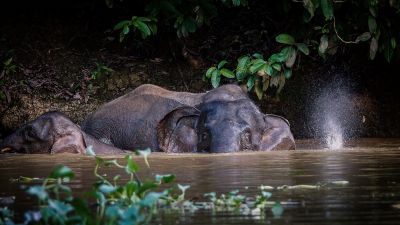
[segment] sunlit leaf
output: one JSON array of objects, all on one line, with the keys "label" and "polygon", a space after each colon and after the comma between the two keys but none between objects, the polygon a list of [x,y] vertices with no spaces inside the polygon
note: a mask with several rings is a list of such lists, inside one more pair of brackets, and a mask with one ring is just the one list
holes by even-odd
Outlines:
[{"label": "sunlit leaf", "polygon": [[220,71],[221,75],[222,75],[228,78],[235,78],[235,74],[230,70],[225,68],[222,68]]},{"label": "sunlit leaf", "polygon": [[292,74],[292,69],[290,68],[285,68],[284,71],[284,75],[286,79],[287,79],[291,78]]},{"label": "sunlit leaf", "polygon": [[161,175],[157,174],[155,177],[156,182],[162,183],[160,182],[166,183],[170,183],[175,180],[176,176],[172,174]]},{"label": "sunlit leaf", "polygon": [[295,40],[291,35],[287,34],[281,34],[277,36],[276,36],[275,40],[279,43],[291,45],[295,44]]},{"label": "sunlit leaf", "polygon": [[220,69],[229,62],[225,61],[227,60],[222,60],[217,66],[218,69]]},{"label": "sunlit leaf", "polygon": [[285,63],[286,67],[290,68],[294,65],[296,58],[297,54],[296,51],[293,47],[289,47],[288,49],[287,47],[287,53],[286,53],[288,56]]},{"label": "sunlit leaf", "polygon": [[314,5],[312,0],[303,0],[304,6],[305,10],[306,9],[310,16],[308,17],[310,18],[307,18],[306,22],[310,21],[314,16],[314,14],[316,7]]},{"label": "sunlit leaf", "polygon": [[373,38],[372,37],[370,44],[369,55],[369,57],[372,61],[375,57],[378,49],[378,43],[377,39]]},{"label": "sunlit leaf", "polygon": [[216,88],[219,86],[221,77],[220,75],[220,71],[218,70],[214,70],[212,73],[211,80],[212,85],[215,89]]},{"label": "sunlit leaf", "polygon": [[361,41],[366,41],[370,39],[371,37],[371,33],[369,32],[365,32],[363,33],[356,38],[355,42],[357,42],[357,43]]},{"label": "sunlit leaf", "polygon": [[309,55],[309,49],[307,45],[303,43],[296,43],[297,48],[306,55]]},{"label": "sunlit leaf", "polygon": [[120,22],[114,26],[114,30],[119,30],[126,26],[129,26],[131,21],[129,20],[125,20]]},{"label": "sunlit leaf", "polygon": [[151,153],[151,149],[149,148],[142,150],[138,150],[135,152],[141,156],[143,156],[145,162],[148,168],[150,168],[150,165],[148,161],[148,157]]},{"label": "sunlit leaf", "polygon": [[110,193],[115,192],[117,188],[114,186],[106,184],[101,184],[98,188],[98,190],[102,192],[102,193],[106,193],[106,194]]},{"label": "sunlit leaf", "polygon": [[271,209],[271,211],[274,217],[276,218],[280,218],[282,215],[284,211],[284,210],[280,203],[278,202],[276,202],[274,206]]},{"label": "sunlit leaf", "polygon": [[55,178],[53,179],[63,178],[67,178],[72,179],[74,177],[74,173],[73,172],[69,167],[62,165],[58,165],[52,170],[49,176],[49,178]]},{"label": "sunlit leaf", "polygon": [[328,47],[328,35],[322,35],[320,39],[320,42],[318,50],[321,54],[324,54],[326,51]]},{"label": "sunlit leaf", "polygon": [[206,72],[206,76],[207,78],[211,78],[213,71],[216,70],[216,67],[210,67]]},{"label": "sunlit leaf", "polygon": [[249,92],[253,87],[255,82],[255,76],[253,75],[254,76],[250,76],[247,81],[247,86]]},{"label": "sunlit leaf", "polygon": [[45,190],[43,186],[33,186],[28,188],[27,193],[35,196],[39,199],[42,200],[46,200],[48,198],[48,194],[46,190]]}]

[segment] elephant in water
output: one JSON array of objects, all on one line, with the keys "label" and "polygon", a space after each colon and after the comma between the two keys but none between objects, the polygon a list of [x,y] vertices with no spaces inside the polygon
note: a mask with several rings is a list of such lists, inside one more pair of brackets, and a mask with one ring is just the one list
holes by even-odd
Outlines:
[{"label": "elephant in water", "polygon": [[288,121],[280,116],[263,114],[248,97],[238,85],[225,85],[205,93],[193,93],[169,91],[158,86],[146,84],[139,87],[129,93],[101,106],[98,110],[88,116],[83,123],[81,129],[64,115],[57,112],[49,112],[42,115],[30,123],[22,127],[13,134],[6,138],[0,146],[1,149],[13,149],[19,152],[36,153],[44,153],[71,152],[82,153],[87,146],[92,145],[96,153],[115,153],[124,152],[120,149],[130,150],[150,147],[152,150],[177,153],[184,152],[209,152],[216,153],[221,152],[252,151],[290,149],[295,149],[295,142]]}]

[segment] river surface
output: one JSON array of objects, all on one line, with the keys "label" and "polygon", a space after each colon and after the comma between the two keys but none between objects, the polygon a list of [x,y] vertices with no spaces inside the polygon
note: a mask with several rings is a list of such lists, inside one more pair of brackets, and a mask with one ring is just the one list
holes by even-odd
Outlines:
[{"label": "river surface", "polygon": [[[209,192],[226,193],[232,190],[240,190],[240,193],[252,196],[259,194],[259,185],[267,185],[275,187],[271,200],[282,202],[284,211],[281,217],[275,218],[268,212],[265,217],[253,216],[231,213],[213,213],[202,211],[157,220],[159,224],[299,224],[400,224],[400,139],[361,139],[347,144],[345,148],[338,150],[326,150],[317,141],[298,141],[297,145],[300,150],[293,151],[237,153],[233,154],[187,154],[179,155],[153,154],[149,156],[150,169],[146,168],[141,158],[136,159],[141,166],[140,177],[152,177],[156,174],[175,174],[177,178],[176,183],[192,185],[186,194],[189,199],[204,199],[203,194]],[[9,207],[19,210],[31,208],[32,200],[27,198],[21,183],[9,181],[20,176],[33,177],[46,177],[51,169],[57,164],[64,164],[72,168],[76,175],[75,179],[70,183],[74,190],[79,193],[87,191],[95,180],[93,170],[95,163],[93,158],[86,156],[62,154],[58,155],[0,155],[0,204],[4,205],[11,199],[16,199]],[[323,188],[313,189],[304,189],[276,190],[279,186],[330,184],[338,181],[343,185],[329,185]],[[110,177],[122,171],[108,167],[104,172]],[[120,158],[124,156],[108,156],[108,158]]]}]

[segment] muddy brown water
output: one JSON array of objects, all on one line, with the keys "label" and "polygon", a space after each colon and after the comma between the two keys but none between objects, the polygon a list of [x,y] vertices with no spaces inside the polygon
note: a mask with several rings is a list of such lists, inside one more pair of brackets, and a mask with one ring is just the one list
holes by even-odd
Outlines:
[{"label": "muddy brown water", "polygon": [[[177,175],[176,183],[191,185],[186,197],[193,199],[203,199],[203,194],[209,192],[225,193],[238,189],[243,194],[250,196],[258,194],[260,185],[267,185],[277,187],[284,185],[307,185],[326,184],[336,181],[348,181],[348,185],[331,185],[317,189],[309,189],[273,190],[271,200],[283,202],[284,212],[280,218],[276,218],[269,212],[263,217],[231,213],[213,213],[204,211],[159,217],[156,224],[314,224],[400,224],[400,139],[361,139],[348,143],[342,150],[326,150],[316,141],[297,141],[299,150],[290,151],[224,154],[188,154],[178,155],[152,154],[149,159],[151,168],[147,169],[141,158],[136,159],[141,166],[141,178],[170,173]],[[84,193],[95,180],[93,173],[95,162],[91,157],[76,155],[0,155],[0,204],[4,205],[12,195],[16,201],[9,206],[19,211],[30,208],[33,201],[25,196],[22,183],[10,182],[10,178],[27,177],[46,177],[55,164],[64,164],[70,166],[76,174],[75,179],[70,183],[76,193]],[[110,176],[124,172],[117,169],[108,168],[102,172]],[[118,158],[123,156],[111,156]]]}]

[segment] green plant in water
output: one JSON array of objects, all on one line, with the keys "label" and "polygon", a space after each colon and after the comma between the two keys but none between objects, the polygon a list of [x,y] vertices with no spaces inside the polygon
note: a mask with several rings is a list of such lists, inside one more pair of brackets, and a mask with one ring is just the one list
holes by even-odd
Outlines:
[{"label": "green plant in water", "polygon": [[[43,179],[37,178],[31,179],[24,177],[13,182],[25,182],[42,181],[42,185],[35,185],[28,188],[27,193],[37,199],[38,207],[32,211],[25,212],[21,224],[86,224],[90,225],[109,224],[149,224],[158,210],[177,210],[181,213],[185,211],[195,211],[199,209],[230,212],[246,215],[264,215],[269,208],[273,214],[282,214],[283,209],[279,203],[269,201],[272,194],[264,190],[266,186],[260,187],[262,193],[252,198],[241,194],[236,190],[219,196],[214,192],[204,195],[211,201],[201,202],[194,202],[186,199],[185,195],[190,185],[179,185],[168,188],[160,189],[161,184],[170,184],[175,180],[175,176],[171,174],[157,175],[151,180],[141,181],[137,174],[139,168],[132,155],[128,155],[123,158],[123,163],[116,159],[107,159],[96,156],[90,145],[86,152],[95,158],[94,176],[98,179],[93,185],[91,191],[80,197],[74,196],[72,190],[67,184],[76,176],[68,166],[59,165],[55,167],[47,178]],[[17,224],[14,220],[14,213],[6,208],[0,208],[0,225],[10,225]],[[128,177],[127,181],[122,182],[120,174],[110,178],[100,172],[105,168],[114,167],[121,169]],[[147,158],[151,151],[147,149],[142,151],[136,151],[137,155],[143,156],[148,166]]]}]

